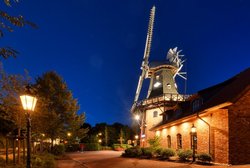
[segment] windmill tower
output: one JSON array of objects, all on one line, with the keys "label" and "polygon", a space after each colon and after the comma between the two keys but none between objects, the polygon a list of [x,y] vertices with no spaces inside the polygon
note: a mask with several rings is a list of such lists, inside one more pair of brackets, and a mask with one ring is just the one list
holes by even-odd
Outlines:
[{"label": "windmill tower", "polygon": [[[180,101],[185,101],[185,96],[178,93],[177,85],[175,81],[176,76],[180,76],[182,78],[186,80],[185,76],[186,72],[180,72],[183,66],[184,60],[181,58],[185,55],[180,55],[181,49],[179,52],[176,47],[173,49],[169,49],[165,61],[149,63],[149,59],[152,39],[153,35],[153,30],[155,14],[155,6],[153,6],[151,10],[147,35],[144,53],[141,69],[142,71],[139,79],[134,101],[131,111],[133,114],[137,116],[137,119],[140,126],[140,142],[141,146],[146,146],[147,140],[154,137],[155,133],[149,130],[152,128],[163,122],[163,118],[162,114],[169,108],[173,107],[175,105]],[[140,94],[143,83],[143,81],[148,78],[150,79],[150,83],[147,96],[145,99],[139,101]]]}]

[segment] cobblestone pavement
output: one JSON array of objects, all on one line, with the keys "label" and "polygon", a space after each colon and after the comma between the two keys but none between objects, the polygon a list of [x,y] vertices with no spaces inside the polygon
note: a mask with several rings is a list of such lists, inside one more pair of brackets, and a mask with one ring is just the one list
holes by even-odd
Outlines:
[{"label": "cobblestone pavement", "polygon": [[85,152],[81,153],[81,152],[70,153],[66,155],[70,158],[67,160],[59,160],[57,163],[57,167],[60,168],[250,168],[250,165],[232,166],[224,165],[220,165],[208,166],[186,163],[179,163],[163,161],[150,160],[142,159],[124,158],[120,157],[121,153],[122,152],[110,151],[93,151],[89,152]]}]

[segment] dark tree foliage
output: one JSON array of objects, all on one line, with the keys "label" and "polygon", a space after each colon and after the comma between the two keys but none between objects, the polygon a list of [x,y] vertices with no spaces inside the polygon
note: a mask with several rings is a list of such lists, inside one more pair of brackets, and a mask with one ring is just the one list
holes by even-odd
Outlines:
[{"label": "dark tree foliage", "polygon": [[21,105],[19,96],[23,91],[24,87],[28,82],[28,77],[24,77],[21,75],[10,75],[5,72],[2,67],[2,65],[0,65],[0,124],[0,135],[4,136],[15,129],[16,129],[18,125],[20,128],[25,126],[25,119],[23,110]]},{"label": "dark tree foliage", "polygon": [[81,128],[85,120],[85,114],[77,115],[79,107],[77,99],[73,98],[72,92],[68,88],[65,82],[57,73],[52,71],[53,72],[45,72],[42,76],[37,78],[35,86],[38,99],[38,103],[36,109],[36,113],[34,113],[33,120],[35,124],[33,131],[39,133],[43,133],[49,138],[53,141],[57,138],[63,139],[67,138],[67,132],[70,132],[72,136],[71,137],[73,141],[76,137],[80,139],[84,137],[88,129]]},{"label": "dark tree foliage", "polygon": [[135,138],[134,137],[135,133],[134,132],[129,126],[121,124],[122,123],[115,123],[110,125],[106,123],[99,123],[92,127],[88,133],[88,136],[83,139],[82,142],[89,143],[94,143],[98,142],[98,138],[102,140],[102,145],[105,146],[106,146],[106,140],[107,142],[107,146],[113,146],[111,145],[120,143],[118,139],[119,139],[121,135],[124,140],[124,143],[127,143],[127,140],[131,140]]},{"label": "dark tree foliage", "polygon": [[[37,28],[37,26],[33,23],[29,21],[28,21],[22,16],[21,15],[17,16],[13,16],[4,11],[3,12],[0,8],[0,38],[4,37],[5,31],[9,32],[13,32],[14,31],[14,27],[23,27],[26,25],[28,25],[34,28]],[[5,59],[11,57],[16,57],[18,53],[14,48],[7,46],[5,47],[0,47],[0,56]],[[11,7],[11,1],[9,0],[3,0],[5,1],[1,3],[3,3],[7,6]],[[18,0],[14,0],[13,2],[18,2]]]}]

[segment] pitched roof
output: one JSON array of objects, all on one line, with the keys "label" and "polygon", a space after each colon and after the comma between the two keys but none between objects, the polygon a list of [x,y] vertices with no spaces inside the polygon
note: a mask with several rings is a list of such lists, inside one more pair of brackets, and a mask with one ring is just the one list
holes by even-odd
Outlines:
[{"label": "pitched roof", "polygon": [[[243,94],[250,90],[250,68],[247,68],[247,69],[243,71],[235,76],[223,82],[205,89],[199,91],[188,99],[186,102],[180,102],[175,109],[176,109],[173,114],[168,120],[164,121],[152,129],[154,129],[171,122],[175,121],[184,117],[190,116],[196,113],[215,106],[219,105],[223,103],[229,102],[233,103],[237,101]],[[192,104],[194,100],[195,100],[198,99],[202,100],[202,104],[199,109],[195,110],[192,109]],[[166,111],[165,114],[166,114],[171,111]]]}]

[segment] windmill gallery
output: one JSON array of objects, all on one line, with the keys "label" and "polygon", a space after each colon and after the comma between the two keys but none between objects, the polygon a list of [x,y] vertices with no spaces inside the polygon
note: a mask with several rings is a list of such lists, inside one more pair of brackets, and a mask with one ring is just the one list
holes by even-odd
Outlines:
[{"label": "windmill gallery", "polygon": [[[161,143],[162,147],[177,149],[193,149],[195,153],[209,153],[213,158],[214,162],[230,164],[250,164],[250,144],[249,140],[250,134],[250,85],[250,68],[223,82],[214,86],[201,90],[194,94],[188,95],[178,93],[177,85],[174,79],[178,76],[185,79],[185,72],[181,72],[184,62],[183,57],[177,49],[177,47],[168,51],[166,61],[149,63],[150,50],[151,46],[154,22],[155,14],[155,6],[151,10],[143,60],[141,67],[142,72],[139,79],[134,101],[131,111],[133,115],[137,115],[140,123],[140,145],[144,147],[148,146],[147,140],[156,136],[161,137]],[[148,77],[150,80],[147,97],[143,99],[139,100],[141,90],[143,82]],[[195,132],[191,132],[191,128],[195,128]]]}]

